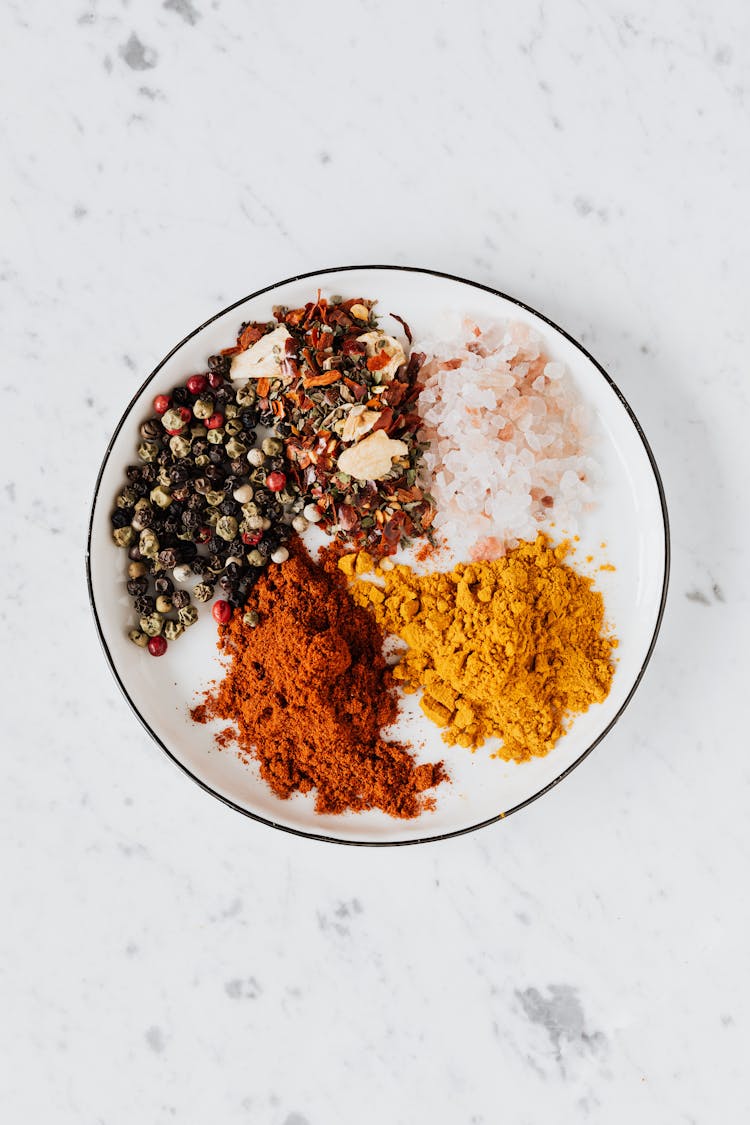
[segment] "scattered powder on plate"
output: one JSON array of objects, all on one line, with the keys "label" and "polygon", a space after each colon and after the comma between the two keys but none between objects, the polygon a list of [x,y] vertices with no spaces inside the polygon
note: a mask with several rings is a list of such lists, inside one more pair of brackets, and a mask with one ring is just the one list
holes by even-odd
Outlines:
[{"label": "scattered powder on plate", "polygon": [[421,376],[425,386],[416,404],[423,421],[421,439],[431,443],[423,461],[437,506],[435,526],[455,547],[460,542],[476,558],[493,558],[516,546],[521,539],[534,540],[541,524],[552,520],[569,534],[576,530],[579,515],[592,506],[595,463],[588,453],[588,413],[562,363],[551,362],[536,331],[518,322],[478,325],[465,318],[454,335],[417,341],[415,348],[428,354]]}]

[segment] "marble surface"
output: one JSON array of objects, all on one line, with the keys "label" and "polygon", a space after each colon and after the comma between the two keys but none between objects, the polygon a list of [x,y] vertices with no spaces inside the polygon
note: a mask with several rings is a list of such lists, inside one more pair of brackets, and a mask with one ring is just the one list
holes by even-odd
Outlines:
[{"label": "marble surface", "polygon": [[[747,865],[750,859],[747,673],[747,345],[750,14],[743,3],[486,3],[309,5],[177,0],[30,5],[8,0],[0,12],[4,229],[0,252],[5,418],[1,500],[5,545],[3,684],[0,1110],[5,1121],[72,1123],[250,1122],[277,1125],[592,1122],[704,1123],[746,1121],[750,1113]],[[89,501],[105,443],[126,402],[158,359],[196,323],[253,289],[304,269],[371,261],[424,265],[475,278],[519,296],[579,336],[620,383],[646,428],[662,470],[671,511],[674,555],[670,601],[652,666],[625,718],[585,765],[545,798],[500,826],[436,846],[378,851],[319,845],[252,824],[206,796],[152,746],[123,702],[100,652],[86,598],[83,559]]]}]

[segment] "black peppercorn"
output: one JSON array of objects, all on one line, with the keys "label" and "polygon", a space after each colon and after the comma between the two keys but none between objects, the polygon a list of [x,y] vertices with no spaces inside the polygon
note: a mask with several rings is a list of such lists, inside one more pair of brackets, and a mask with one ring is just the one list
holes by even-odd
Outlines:
[{"label": "black peppercorn", "polygon": [[217,374],[225,375],[229,371],[230,361],[229,357],[220,355],[214,355],[209,357],[207,362],[209,370]]},{"label": "black peppercorn", "polygon": [[128,549],[128,558],[132,561],[141,561],[143,557],[137,544],[135,544]]},{"label": "black peppercorn", "polygon": [[187,563],[191,562],[196,556],[198,552],[197,546],[193,542],[187,541],[183,541],[180,546],[180,553],[181,561]]},{"label": "black peppercorn", "polygon": [[129,482],[133,483],[141,480],[141,466],[135,465],[129,465],[126,469],[126,476]]},{"label": "black peppercorn", "polygon": [[247,471],[248,466],[245,458],[236,458],[230,461],[230,466],[232,473],[236,476],[243,476]]},{"label": "black peppercorn", "polygon": [[127,526],[131,521],[133,517],[133,508],[117,508],[110,517],[112,525],[115,529]]},{"label": "black peppercorn", "polygon": [[239,505],[230,496],[219,505],[219,509],[223,515],[236,515],[239,511]]},{"label": "black peppercorn", "polygon": [[155,611],[155,598],[146,594],[142,594],[135,598],[135,608],[137,613],[141,616],[146,616]]},{"label": "black peppercorn", "polygon": [[150,485],[155,483],[158,475],[156,467],[153,463],[147,463],[142,467],[141,472],[142,478],[145,483]]},{"label": "black peppercorn", "polygon": [[174,589],[174,585],[172,581],[168,576],[161,575],[156,578],[154,584],[155,590],[158,595],[167,595],[172,593]]},{"label": "black peppercorn", "polygon": [[236,580],[231,578],[229,575],[225,573],[220,576],[218,583],[221,589],[227,593],[235,593],[238,589],[238,584]]},{"label": "black peppercorn", "polygon": [[167,466],[172,462],[172,458],[171,454],[169,450],[163,450],[159,454],[156,460],[158,465],[162,467]]},{"label": "black peppercorn", "polygon": [[216,554],[220,548],[223,541],[219,539],[219,537],[213,535],[206,541],[206,547],[209,555]]},{"label": "black peppercorn", "polygon": [[148,588],[148,579],[146,576],[142,576],[127,580],[127,589],[129,594],[134,597],[137,597],[146,593]]},{"label": "black peppercorn", "polygon": [[176,406],[185,406],[190,400],[190,393],[186,387],[182,386],[174,388],[171,396],[173,404]]},{"label": "black peppercorn", "polygon": [[263,538],[257,546],[257,549],[263,557],[268,558],[276,548],[277,544],[272,543],[267,531]]},{"label": "black peppercorn", "polygon": [[172,596],[172,602],[175,609],[180,609],[185,607],[190,604],[190,596],[188,592],[183,590],[175,590]]},{"label": "black peppercorn", "polygon": [[137,496],[140,498],[145,496],[149,490],[149,486],[142,480],[138,480],[131,483],[131,487]]},{"label": "black peppercorn", "polygon": [[170,479],[173,483],[178,484],[186,482],[190,477],[190,471],[183,460],[171,466],[168,471]]},{"label": "black peppercorn", "polygon": [[287,465],[283,456],[273,456],[267,463],[267,467],[269,471],[283,471]]},{"label": "black peppercorn", "polygon": [[159,419],[150,419],[141,424],[139,430],[141,438],[148,439],[156,439],[161,438],[164,434],[164,430]]},{"label": "black peppercorn", "polygon": [[241,557],[243,554],[245,549],[245,545],[242,539],[238,537],[233,540],[229,543],[229,548],[230,554]]},{"label": "black peppercorn", "polygon": [[238,579],[242,573],[242,566],[234,562],[228,562],[226,565],[226,574],[233,580]]},{"label": "black peppercorn", "polygon": [[191,564],[191,568],[194,574],[201,577],[208,568],[206,559],[199,555]]},{"label": "black peppercorn", "polygon": [[187,505],[188,509],[195,510],[199,510],[203,508],[205,502],[201,495],[193,494],[188,498]]},{"label": "black peppercorn", "polygon": [[208,566],[211,571],[218,573],[223,567],[223,559],[216,553],[210,553],[207,559]]},{"label": "black peppercorn", "polygon": [[209,447],[209,443],[204,439],[194,439],[191,448],[191,452],[194,457],[202,455],[206,453]]}]

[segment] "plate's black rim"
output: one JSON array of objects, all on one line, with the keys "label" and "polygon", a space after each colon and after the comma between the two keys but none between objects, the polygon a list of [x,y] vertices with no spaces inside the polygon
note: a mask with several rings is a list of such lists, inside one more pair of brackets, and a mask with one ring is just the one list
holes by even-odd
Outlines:
[{"label": "plate's black rim", "polygon": [[[653,653],[665,610],[670,570],[671,550],[668,512],[662,479],[652,450],[638,419],[617,384],[583,345],[549,318],[521,300],[482,283],[437,270],[413,266],[379,264],[340,266],[301,273],[264,287],[222,309],[185,336],[156,366],[130,400],[108,443],[95,484],[87,537],[86,564],[88,595],[100,642],[113,675],[124,697],[145,730],[176,766],[206,792],[237,812],[264,825],[304,838],[349,846],[376,847],[395,847],[442,841],[467,834],[506,819],[540,798],[558,785],[585,760],[614,727],[633,698]],[[659,608],[651,640],[639,672],[624,702],[609,724],[573,763],[541,790],[509,810],[472,825],[454,831],[410,839],[390,841],[341,839],[321,833],[309,832],[270,820],[244,808],[210,787],[179,761],[148,723],[129,694],[114,662],[104,635],[95,602],[90,561],[93,525],[102,477],[118,434],[136,402],[167,361],[191,339],[215,320],[257,297],[294,282],[332,274],[364,270],[383,270],[440,277],[495,295],[534,315],[571,343],[592,363],[617,397],[637,431],[650,463],[659,494],[664,530],[664,572]]]}]

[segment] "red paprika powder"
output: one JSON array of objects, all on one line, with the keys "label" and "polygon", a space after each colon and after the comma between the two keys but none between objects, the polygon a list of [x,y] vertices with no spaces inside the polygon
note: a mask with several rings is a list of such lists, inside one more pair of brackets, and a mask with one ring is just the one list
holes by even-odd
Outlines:
[{"label": "red paprika powder", "polygon": [[291,557],[281,565],[271,564],[253,589],[252,606],[260,616],[256,627],[244,624],[242,612],[236,610],[230,623],[219,627],[218,647],[228,660],[224,678],[207,693],[205,702],[191,712],[196,722],[216,718],[233,722],[241,755],[259,762],[261,775],[280,798],[315,789],[315,810],[320,813],[338,813],[376,808],[396,817],[411,818],[434,805],[434,797],[425,793],[447,778],[442,762],[417,765],[406,745],[385,740],[380,733],[397,719],[398,704],[390,670],[382,654],[383,635],[370,612],[355,605],[334,566],[326,569],[314,563],[299,542],[290,545]]}]

